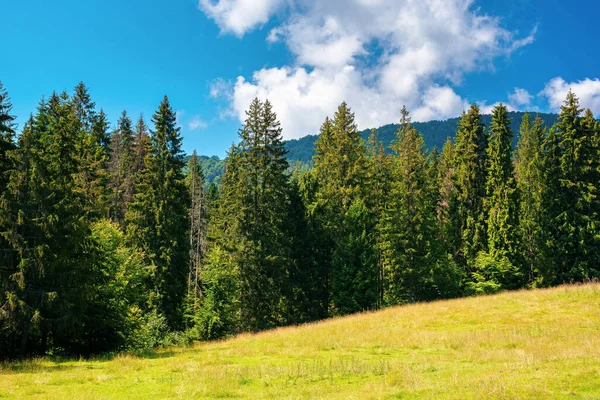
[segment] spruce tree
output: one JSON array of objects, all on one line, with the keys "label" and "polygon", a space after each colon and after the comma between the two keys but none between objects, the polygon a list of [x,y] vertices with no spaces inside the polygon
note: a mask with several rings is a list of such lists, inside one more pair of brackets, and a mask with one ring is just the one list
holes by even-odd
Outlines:
[{"label": "spruce tree", "polygon": [[135,136],[133,144],[133,158],[132,156],[133,164],[131,169],[133,176],[133,182],[134,186],[138,179],[139,175],[147,166],[145,162],[147,154],[150,152],[151,146],[150,138],[143,114],[141,114],[138,119],[135,130]]},{"label": "spruce tree", "polygon": [[185,166],[180,129],[176,125],[176,116],[166,95],[153,117],[155,129],[151,134],[152,150],[146,157],[147,170],[141,175],[139,184],[140,188],[131,202],[127,215],[129,241],[136,247],[145,252],[149,263],[153,269],[153,275],[149,284],[149,303],[165,316],[170,326],[177,329],[183,327],[183,301],[186,291],[189,254],[189,217],[188,212],[189,196],[183,171]]},{"label": "spruce tree", "polygon": [[75,89],[71,102],[78,124],[77,154],[79,155],[79,171],[77,175],[78,185],[84,197],[85,211],[91,221],[108,216],[109,208],[109,193],[107,185],[108,179],[108,151],[105,145],[107,141],[108,122],[103,111],[98,115],[95,110],[95,104],[91,99],[87,87],[81,82]]},{"label": "spruce tree", "polygon": [[101,109],[94,119],[91,130],[94,141],[104,149],[107,155],[110,147],[110,132],[109,134],[110,125],[108,121],[108,118],[103,109]]},{"label": "spruce tree", "polygon": [[392,157],[387,153],[383,144],[378,138],[377,131],[373,129],[368,140],[368,161],[367,180],[369,187],[367,198],[368,207],[371,211],[375,224],[374,231],[377,253],[376,257],[378,266],[378,307],[382,306],[384,302],[384,261],[383,252],[385,240],[383,232],[384,228],[383,219],[384,213],[387,207],[392,185],[392,172],[394,167]]},{"label": "spruce tree", "polygon": [[239,167],[240,153],[236,146],[232,145],[227,155],[227,160],[225,172],[221,182],[220,195],[211,210],[211,219],[208,231],[209,246],[204,267],[201,274],[201,288],[203,295],[198,323],[198,329],[202,338],[207,339],[213,339],[240,332],[241,328],[240,319],[240,270],[236,262],[243,238],[241,234],[240,225],[243,219],[241,214],[242,192],[240,171]]},{"label": "spruce tree", "polygon": [[134,135],[132,127],[132,122],[124,109],[117,123],[117,128],[113,133],[111,141],[109,169],[110,179],[109,183],[110,195],[110,214],[113,221],[123,224],[128,205],[132,199],[133,193],[133,175],[132,171],[133,157],[133,149]]},{"label": "spruce tree", "polygon": [[456,196],[456,211],[458,228],[459,244],[458,248],[453,251],[459,264],[470,269],[475,260],[478,253],[486,249],[486,230],[485,226],[486,218],[483,202],[486,192],[487,158],[487,136],[484,125],[482,124],[478,106],[473,104],[467,112],[463,112],[459,123],[454,151],[455,155],[455,179],[457,191]]},{"label": "spruce tree", "polygon": [[72,102],[77,120],[80,122],[82,130],[87,133],[91,132],[93,126],[96,120],[97,116],[95,109],[95,104],[91,99],[88,89],[82,81],[75,88]]},{"label": "spruce tree", "polygon": [[203,173],[198,161],[196,150],[188,162],[188,171],[186,179],[186,183],[191,196],[191,201],[189,211],[189,217],[190,223],[189,236],[190,250],[188,263],[189,267],[187,286],[187,313],[192,320],[197,316],[202,296],[200,277],[202,272],[202,267],[207,247],[207,242],[206,238],[208,219],[208,210],[205,192],[205,183]]},{"label": "spruce tree", "polygon": [[240,154],[239,167],[243,197],[241,204],[243,219],[240,226],[245,245],[241,250],[243,256],[238,259],[241,278],[241,317],[244,330],[260,330],[275,326],[285,321],[286,317],[282,312],[280,303],[286,282],[286,265],[289,261],[289,244],[284,232],[284,226],[289,207],[287,194],[289,184],[286,172],[289,166],[285,158],[286,151],[283,146],[281,126],[269,102],[261,103],[258,99],[254,99],[249,108],[244,126],[240,131],[241,141],[239,145]]},{"label": "spruce tree", "polygon": [[[12,153],[15,149],[15,121],[16,117],[12,115],[12,105],[9,96],[0,81],[0,207],[4,212],[8,212],[5,196],[9,181],[9,173],[14,167],[14,157]],[[5,266],[13,263],[13,259],[12,251],[9,250],[7,245],[0,236],[0,265]],[[2,223],[0,219],[0,233],[3,229]],[[2,297],[0,297],[0,303],[2,303]]]},{"label": "spruce tree", "polygon": [[391,146],[395,153],[392,186],[388,204],[384,216],[384,261],[385,269],[384,304],[391,305],[426,300],[431,297],[429,283],[436,255],[434,247],[436,228],[436,213],[437,203],[432,196],[432,189],[427,158],[424,149],[424,139],[410,123],[409,113],[404,106],[396,141]]},{"label": "spruce tree", "polygon": [[18,315],[19,324],[15,324],[13,332],[21,354],[33,352],[44,352],[50,344],[67,350],[80,352],[89,351],[89,343],[84,339],[89,328],[90,306],[93,297],[94,283],[101,272],[92,268],[89,237],[89,224],[85,217],[85,196],[76,178],[80,169],[80,155],[77,150],[80,136],[79,120],[68,96],[53,94],[48,102],[41,103],[36,117],[28,122],[20,138],[17,156],[19,167],[11,174],[9,186],[10,228],[3,234],[19,257],[18,263],[10,280],[8,294],[11,312]]},{"label": "spruce tree", "polygon": [[459,220],[457,211],[458,203],[457,199],[458,193],[456,182],[456,171],[457,167],[455,155],[455,146],[449,137],[442,148],[437,176],[439,191],[438,216],[438,242],[443,253],[453,260],[458,258],[461,241],[461,225]]},{"label": "spruce tree", "polygon": [[558,123],[552,133],[551,151],[556,155],[554,159],[557,172],[558,184],[556,196],[556,207],[549,210],[555,236],[551,238],[554,243],[550,246],[554,248],[554,260],[553,282],[558,283],[581,280],[600,276],[598,242],[598,183],[600,179],[597,163],[598,151],[595,125],[589,112],[587,118],[582,118],[578,98],[570,91],[560,111]]},{"label": "spruce tree", "polygon": [[366,203],[368,188],[366,182],[367,158],[365,145],[359,134],[352,111],[344,101],[339,107],[332,120],[326,119],[321,129],[321,133],[316,143],[315,172],[319,187],[317,202],[321,204],[325,213],[323,227],[330,239],[323,243],[330,245],[331,269],[330,287],[331,295],[331,311],[336,314],[345,314],[377,307],[379,297],[378,284],[379,277],[374,236],[373,232],[376,222]]},{"label": "spruce tree", "polygon": [[7,350],[0,350],[0,357],[15,349],[16,332],[20,322],[17,311],[18,306],[9,295],[11,275],[15,273],[19,255],[10,245],[11,209],[14,205],[10,200],[8,189],[11,174],[15,167],[15,160],[14,153],[16,148],[15,143],[15,118],[12,114],[12,105],[7,92],[0,81],[0,311],[0,347]]},{"label": "spruce tree", "polygon": [[486,196],[484,204],[487,223],[488,252],[483,251],[478,254],[473,273],[474,282],[469,283],[470,290],[477,291],[494,291],[502,288],[515,289],[521,285],[522,274],[518,267],[520,257],[518,253],[517,234],[517,197],[512,156],[512,144],[513,134],[510,128],[510,123],[507,107],[501,104],[494,108],[487,151],[488,165],[488,172],[486,186]]},{"label": "spruce tree", "polygon": [[519,215],[518,236],[519,248],[524,264],[524,273],[526,273],[528,282],[533,286],[542,284],[542,272],[544,268],[543,251],[544,246],[543,241],[544,234],[543,227],[543,196],[545,188],[544,159],[544,153],[543,146],[546,133],[543,121],[538,117],[531,123],[529,114],[525,114],[522,120],[516,155],[516,180],[519,197],[519,204],[518,209]]}]

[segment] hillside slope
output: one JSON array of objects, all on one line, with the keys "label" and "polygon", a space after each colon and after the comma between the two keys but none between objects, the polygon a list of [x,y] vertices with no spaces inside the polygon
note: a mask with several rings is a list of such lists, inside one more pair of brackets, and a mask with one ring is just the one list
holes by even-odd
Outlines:
[{"label": "hillside slope", "polygon": [[[459,118],[454,118],[441,121],[417,122],[413,123],[417,130],[423,134],[425,141],[427,147],[431,148],[436,147],[441,150],[446,140],[454,137],[457,129]],[[288,152],[287,158],[291,166],[297,163],[306,164],[311,163],[315,152],[315,143],[317,139],[317,135],[308,135],[299,139],[289,140],[285,142],[285,147]],[[208,182],[219,182],[221,177],[224,172],[225,162],[216,156],[210,157],[203,156],[201,159],[202,165]],[[396,133],[398,129],[398,124],[389,124],[376,128],[379,140],[388,148],[392,141],[396,139]],[[516,144],[517,136],[524,112],[509,112],[509,118],[512,118],[511,128],[515,135],[514,143]],[[552,126],[557,120],[557,114],[538,114],[544,121],[547,127]],[[491,115],[482,115],[482,122],[489,128],[491,121]],[[365,142],[371,133],[372,129],[367,129],[360,133]]]},{"label": "hillside slope", "polygon": [[[426,146],[430,148],[436,147],[441,150],[446,140],[454,137],[458,126],[459,118],[453,118],[441,121],[415,122],[413,124],[419,132],[423,134]],[[314,154],[314,144],[317,138],[317,135],[309,135],[299,139],[286,141],[285,145],[288,152],[288,160],[292,163],[297,161],[302,162],[307,162],[311,161]],[[396,133],[398,129],[398,124],[389,124],[377,128],[378,138],[387,148],[396,138]],[[524,112],[510,112],[508,117],[512,119],[511,124],[511,128],[515,136],[515,144]],[[557,120],[557,114],[551,114],[539,113],[538,116],[543,119],[547,127],[552,126]],[[482,121],[488,129],[491,124],[491,115],[482,115]],[[368,129],[361,132],[362,138],[366,141],[372,130]],[[533,118],[537,114],[531,114]]]},{"label": "hillside slope", "polygon": [[109,398],[335,398],[342,399],[393,398],[467,399],[520,398],[600,398],[600,284],[590,284],[581,286],[568,286],[547,290],[527,291],[391,308],[377,312],[351,316],[299,327],[284,328],[255,335],[244,335],[230,340],[150,353],[144,357],[124,356],[93,361],[61,361],[39,360],[3,366],[0,370],[0,398],[80,399]]}]

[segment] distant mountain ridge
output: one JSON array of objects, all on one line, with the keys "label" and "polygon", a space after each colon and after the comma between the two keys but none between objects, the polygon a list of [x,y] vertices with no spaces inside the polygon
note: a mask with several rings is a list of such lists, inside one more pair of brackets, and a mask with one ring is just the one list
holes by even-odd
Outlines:
[{"label": "distant mountain ridge", "polygon": [[[444,120],[434,120],[426,122],[413,122],[412,124],[424,137],[426,146],[432,150],[436,146],[440,151],[444,144],[449,137],[454,138],[457,130],[460,117]],[[304,163],[312,161],[314,153],[314,145],[318,135],[309,135],[302,138],[290,140],[285,142],[286,149],[288,150],[288,161],[292,164],[298,161]],[[397,124],[388,124],[377,128],[378,139],[388,148],[392,141],[396,139],[396,135],[399,125]],[[524,113],[526,112],[510,112],[508,117],[512,118],[511,124],[511,128],[515,136],[515,144]],[[547,127],[552,126],[557,121],[558,115],[547,113],[529,113],[533,118],[537,115],[544,120]],[[491,115],[482,115],[482,121],[488,129],[491,124]],[[362,138],[366,141],[371,133],[371,128],[361,131]]]},{"label": "distant mountain ridge", "polygon": [[[455,137],[460,117],[444,120],[434,120],[426,122],[413,122],[412,125],[423,134],[426,146],[431,149],[435,147],[441,150],[447,139]],[[287,158],[290,165],[301,164],[310,164],[315,153],[315,145],[318,135],[308,135],[299,139],[293,139],[285,142],[285,147],[288,152]],[[224,171],[225,161],[216,156],[200,156],[200,160],[207,182],[219,182]],[[378,134],[378,138],[387,149],[396,138],[396,134],[399,124],[387,124],[376,129]],[[515,136],[514,143],[516,144],[519,129],[525,112],[510,112],[508,117],[512,118],[511,128]],[[557,122],[558,115],[549,113],[529,113],[534,119],[537,114],[544,121],[546,126],[550,127]],[[482,115],[482,121],[488,130],[491,123],[491,115]],[[361,132],[361,137],[366,141],[373,129],[366,129]]]}]

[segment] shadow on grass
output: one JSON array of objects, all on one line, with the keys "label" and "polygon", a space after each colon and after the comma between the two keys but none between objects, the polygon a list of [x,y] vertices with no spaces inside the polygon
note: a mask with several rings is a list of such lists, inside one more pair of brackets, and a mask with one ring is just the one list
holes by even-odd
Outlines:
[{"label": "shadow on grass", "polygon": [[131,352],[117,353],[107,354],[85,358],[52,357],[52,356],[7,362],[0,362],[0,376],[12,374],[32,374],[54,372],[60,372],[77,369],[81,369],[96,370],[103,369],[103,363],[110,362],[121,357],[130,357],[134,359],[147,359],[149,360],[170,358],[175,356],[180,352],[156,349],[158,350],[142,350]]}]

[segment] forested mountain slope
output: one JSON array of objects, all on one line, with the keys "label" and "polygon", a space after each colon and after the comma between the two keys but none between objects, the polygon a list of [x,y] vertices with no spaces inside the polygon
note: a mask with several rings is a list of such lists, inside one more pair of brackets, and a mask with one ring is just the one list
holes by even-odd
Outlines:
[{"label": "forested mountain slope", "polygon": [[[425,122],[414,122],[413,126],[422,133],[427,147],[431,149],[435,147],[440,151],[446,140],[455,136],[459,117],[441,121],[437,120]],[[315,144],[317,136],[312,134],[301,138],[285,141],[285,147],[288,152],[287,159],[292,166],[298,163],[303,164],[311,164],[315,151]],[[225,162],[216,156],[201,156],[200,160],[208,183],[213,182],[218,183],[224,171]],[[387,124],[376,129],[380,140],[388,150],[390,145],[395,138],[399,124]],[[512,118],[511,127],[513,132],[518,133],[524,112],[510,112],[508,117]],[[544,121],[546,126],[552,126],[557,120],[557,114],[539,113],[538,116]],[[482,115],[482,121],[488,128],[491,123],[491,115]],[[373,129],[366,129],[361,132],[361,137],[366,141]],[[515,134],[514,145],[518,137]]]}]

